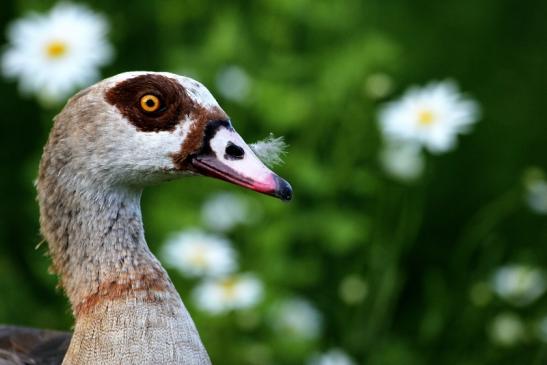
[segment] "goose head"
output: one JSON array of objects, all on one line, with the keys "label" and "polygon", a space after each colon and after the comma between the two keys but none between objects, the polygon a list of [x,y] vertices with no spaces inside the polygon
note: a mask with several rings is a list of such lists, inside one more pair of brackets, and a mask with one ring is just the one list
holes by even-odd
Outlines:
[{"label": "goose head", "polygon": [[89,186],[122,185],[140,187],[188,175],[203,175],[223,180],[249,189],[285,200],[291,200],[292,190],[289,184],[265,166],[235,130],[230,119],[204,85],[192,79],[169,73],[147,72],[132,72],[120,74],[102,81],[75,95],[67,104],[56,121],[58,131],[50,136],[50,148],[58,147],[63,151],[50,151],[58,158],[64,158],[71,171],[79,175],[79,181],[87,181]]}]

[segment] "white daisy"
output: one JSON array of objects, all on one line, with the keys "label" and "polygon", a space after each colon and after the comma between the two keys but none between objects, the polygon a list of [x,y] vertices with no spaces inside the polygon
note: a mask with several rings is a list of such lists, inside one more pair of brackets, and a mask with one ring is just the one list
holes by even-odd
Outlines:
[{"label": "white daisy", "polygon": [[385,97],[392,91],[393,87],[393,81],[391,77],[387,74],[383,73],[375,73],[368,76],[365,81],[364,89],[368,96],[374,99],[377,99]]},{"label": "white daisy", "polygon": [[527,197],[526,195],[526,200],[530,208],[535,212],[539,214],[547,214],[547,181],[537,180],[527,184],[526,189]]},{"label": "white daisy", "polygon": [[460,94],[455,84],[449,81],[431,83],[422,88],[414,87],[407,91],[400,100],[389,103],[380,110],[379,117],[380,126],[385,137],[388,141],[397,142],[403,141],[417,143],[424,146],[433,153],[442,153],[455,147],[457,134],[466,132],[477,119],[479,109],[476,102],[467,98]]},{"label": "white daisy", "polygon": [[514,264],[500,267],[493,275],[491,283],[493,290],[499,297],[515,305],[520,306],[528,305],[540,297],[546,291],[546,283],[544,273],[539,269],[530,266]]},{"label": "white daisy", "polygon": [[35,93],[45,100],[58,101],[66,97],[77,88],[91,84],[99,78],[98,67],[105,64],[111,59],[112,51],[111,47],[105,38],[108,26],[106,20],[100,15],[81,5],[62,3],[57,5],[48,14],[39,14],[33,13],[12,23],[8,29],[8,37],[9,45],[2,57],[2,72],[6,77],[19,79],[20,90],[25,93]]},{"label": "white daisy", "polygon": [[355,274],[347,275],[340,283],[339,288],[339,294],[341,298],[345,303],[350,304],[357,304],[363,301],[367,297],[368,291],[368,284],[365,279],[360,276]]},{"label": "white daisy", "polygon": [[272,313],[272,326],[281,336],[289,336],[309,340],[317,338],[320,334],[322,323],[322,318],[320,312],[306,300],[299,298],[291,298],[283,301],[274,306]]},{"label": "white daisy", "polygon": [[357,364],[350,358],[350,356],[340,349],[334,348],[326,352],[321,354],[317,354],[313,356],[308,363],[310,365],[353,365]]},{"label": "white daisy", "polygon": [[167,265],[177,269],[183,274],[191,277],[204,276],[219,276],[229,274],[237,269],[236,254],[228,240],[219,236],[208,234],[198,230],[187,230],[171,236],[163,247],[162,255]]},{"label": "white daisy", "polygon": [[469,298],[473,304],[479,307],[483,307],[487,305],[492,299],[492,290],[490,286],[487,282],[481,281],[472,285],[469,291]]},{"label": "white daisy", "polygon": [[413,143],[388,143],[383,149],[380,154],[380,161],[385,171],[395,179],[403,181],[412,181],[417,179],[422,173],[424,169],[424,159],[420,150],[419,146]]},{"label": "white daisy", "polygon": [[489,330],[491,340],[495,343],[502,346],[512,346],[523,340],[525,336],[525,327],[520,318],[515,314],[508,312],[499,314],[495,317],[490,325]]},{"label": "white daisy", "polygon": [[246,201],[239,196],[231,193],[224,192],[214,195],[208,200],[204,204],[201,212],[203,221],[208,227],[218,231],[227,231],[231,229],[235,226],[246,222],[250,219],[249,214],[249,207]]},{"label": "white daisy", "polygon": [[232,65],[224,68],[218,73],[216,80],[216,86],[220,94],[227,99],[238,102],[244,101],[249,95],[251,83],[249,76],[245,70],[238,66]]},{"label": "white daisy", "polygon": [[547,214],[547,182],[545,179],[544,172],[537,168],[531,168],[526,171],[524,178],[525,192],[526,196],[525,197],[527,203],[531,210],[539,214]]},{"label": "white daisy", "polygon": [[249,308],[257,304],[261,299],[263,295],[263,286],[260,280],[251,273],[234,275],[227,277],[212,279],[207,279],[194,289],[193,296],[196,303],[202,310],[214,314],[220,314],[232,310]]},{"label": "white daisy", "polygon": [[547,343],[547,316],[545,316],[539,320],[536,325],[536,334],[541,341],[545,343]]}]

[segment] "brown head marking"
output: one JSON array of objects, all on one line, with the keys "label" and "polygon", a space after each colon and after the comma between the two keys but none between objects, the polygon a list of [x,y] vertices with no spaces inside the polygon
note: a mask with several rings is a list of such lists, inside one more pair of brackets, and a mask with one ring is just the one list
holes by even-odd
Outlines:
[{"label": "brown head marking", "polygon": [[191,128],[182,146],[180,151],[172,156],[173,162],[177,168],[183,170],[187,168],[187,158],[192,154],[197,152],[201,149],[205,134],[205,130],[208,122],[212,121],[229,120],[228,115],[223,110],[218,107],[215,107],[208,109],[201,107],[197,107],[192,112],[191,116],[193,123]]},{"label": "brown head marking", "polygon": [[[139,130],[145,132],[150,132],[169,131],[174,130],[176,126],[186,115],[190,114],[195,107],[195,103],[188,95],[180,83],[174,79],[164,76],[152,74],[146,74],[122,81],[107,91],[105,97],[108,103],[117,107],[121,114],[125,117]],[[143,110],[140,104],[140,99],[146,95],[153,95],[159,99],[160,103],[159,109],[153,112],[147,112]]]},{"label": "brown head marking", "polygon": [[[107,91],[105,97],[108,103],[115,106],[139,131],[148,132],[172,131],[181,120],[188,116],[192,123],[189,132],[181,146],[181,150],[172,156],[175,166],[180,169],[185,169],[187,157],[201,148],[205,132],[205,127],[209,121],[228,120],[226,113],[218,107],[207,108],[197,103],[190,97],[185,89],[177,80],[164,76],[153,74],[146,74],[122,81]],[[161,106],[157,111],[151,113],[143,110],[140,104],[141,97],[151,94],[155,96],[160,100]],[[201,86],[193,80],[192,85],[197,88]]]}]

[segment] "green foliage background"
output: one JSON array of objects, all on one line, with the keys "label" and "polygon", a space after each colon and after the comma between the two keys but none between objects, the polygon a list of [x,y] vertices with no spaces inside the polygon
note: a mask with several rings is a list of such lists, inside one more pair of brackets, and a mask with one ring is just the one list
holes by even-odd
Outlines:
[{"label": "green foliage background", "polygon": [[[547,1],[486,0],[408,1],[348,0],[340,1],[276,0],[217,2],[209,0],[124,1],[89,1],[87,5],[107,16],[111,24],[110,38],[116,51],[115,61],[102,72],[106,76],[129,70],[162,70],[191,75],[209,87],[248,142],[272,133],[283,135],[291,146],[284,165],[276,170],[293,184],[295,199],[289,205],[215,181],[197,177],[147,189],[142,200],[148,241],[155,253],[170,232],[199,224],[201,203],[214,191],[233,191],[250,198],[261,212],[258,223],[238,229],[231,235],[240,253],[243,270],[255,271],[266,283],[266,302],[256,310],[215,318],[203,314],[186,298],[213,361],[220,364],[300,364],[314,350],[341,347],[361,364],[547,364],[546,348],[533,334],[534,321],[547,314],[547,297],[523,308],[513,308],[493,297],[482,307],[472,303],[469,292],[475,283],[487,281],[497,266],[512,262],[546,265],[547,226],[544,217],[531,213],[523,203],[522,174],[528,166],[547,167],[547,126],[545,117],[547,37],[545,25]],[[62,106],[43,108],[34,99],[20,97],[15,83],[1,81],[0,161],[2,202],[0,210],[0,323],[69,329],[72,322],[68,306],[52,275],[46,274],[49,263],[44,247],[34,249],[40,241],[34,180],[41,151],[54,116]],[[484,114],[472,133],[461,138],[457,150],[441,156],[429,156],[427,170],[420,181],[409,186],[389,179],[378,164],[377,155],[381,144],[375,117],[380,100],[371,99],[364,90],[367,77],[375,72],[389,73],[395,82],[394,98],[410,85],[450,77],[480,102]],[[291,292],[307,297],[324,313],[324,336],[309,345],[285,340],[268,327],[265,314],[268,303]],[[528,327],[525,340],[511,348],[494,345],[488,335],[488,325],[498,313],[509,310],[519,314]],[[215,88],[216,74],[227,65],[240,65],[252,79],[251,96],[240,104],[222,98]],[[32,9],[48,11],[53,1],[3,1],[0,15],[1,43],[5,44],[5,24]],[[362,303],[350,305],[339,298],[340,282],[349,275],[358,275],[368,282],[368,294]],[[171,273],[184,299],[194,283]]]}]

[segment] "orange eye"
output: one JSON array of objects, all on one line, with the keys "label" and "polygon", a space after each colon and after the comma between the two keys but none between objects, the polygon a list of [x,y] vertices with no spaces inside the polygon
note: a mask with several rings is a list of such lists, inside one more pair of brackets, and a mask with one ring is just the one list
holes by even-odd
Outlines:
[{"label": "orange eye", "polygon": [[159,98],[154,95],[150,94],[148,94],[140,98],[140,105],[142,109],[146,112],[153,112],[157,111],[160,107],[160,102]]}]

